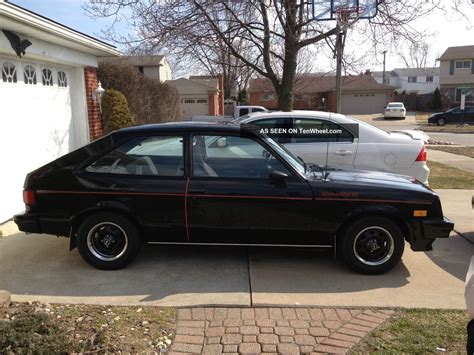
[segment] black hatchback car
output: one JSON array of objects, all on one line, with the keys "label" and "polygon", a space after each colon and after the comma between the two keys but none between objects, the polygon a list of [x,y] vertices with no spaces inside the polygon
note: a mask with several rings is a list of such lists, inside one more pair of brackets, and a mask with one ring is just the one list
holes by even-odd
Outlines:
[{"label": "black hatchback car", "polygon": [[458,124],[463,123],[470,124],[474,124],[474,106],[466,106],[464,110],[459,107],[454,108],[444,112],[436,113],[430,115],[428,119],[428,123],[432,124],[436,124],[440,126],[444,126],[446,124],[454,123]]},{"label": "black hatchback car", "polygon": [[92,266],[102,269],[116,269],[124,267],[136,257],[142,243],[173,244],[287,246],[335,248],[344,261],[358,272],[373,274],[383,273],[395,266],[402,257],[405,239],[415,251],[430,250],[435,239],[448,237],[454,224],[443,217],[439,197],[430,189],[414,179],[406,176],[373,172],[332,169],[306,164],[269,138],[253,130],[232,123],[224,124],[187,122],[150,125],[119,130],[62,157],[28,174],[24,186],[25,213],[15,216],[15,221],[23,232],[52,234],[69,237],[71,249],[77,246],[82,257]]}]

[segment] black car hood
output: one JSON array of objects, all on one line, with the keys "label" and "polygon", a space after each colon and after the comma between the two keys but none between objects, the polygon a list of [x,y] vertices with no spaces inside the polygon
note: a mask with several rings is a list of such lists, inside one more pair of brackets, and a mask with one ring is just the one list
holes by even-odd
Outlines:
[{"label": "black car hood", "polygon": [[371,188],[378,187],[409,190],[423,192],[432,191],[427,187],[413,177],[399,174],[384,172],[341,168],[335,167],[327,167],[323,173],[315,172],[313,179],[321,179],[322,174],[326,180],[336,183],[355,185],[361,186],[365,185]]}]

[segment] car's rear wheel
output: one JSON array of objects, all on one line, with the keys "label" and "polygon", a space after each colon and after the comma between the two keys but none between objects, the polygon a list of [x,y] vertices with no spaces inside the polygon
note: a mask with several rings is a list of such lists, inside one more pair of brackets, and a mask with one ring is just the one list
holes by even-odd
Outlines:
[{"label": "car's rear wheel", "polygon": [[441,117],[442,118],[438,118],[437,121],[437,125],[440,126],[444,126],[446,123],[446,119]]},{"label": "car's rear wheel", "polygon": [[78,228],[77,237],[77,243],[78,249],[83,259],[95,268],[106,270],[114,270],[122,268],[129,264],[135,258],[139,251],[141,246],[141,242],[138,229],[129,219],[119,214],[107,212],[101,212],[92,215],[85,219]]},{"label": "car's rear wheel", "polygon": [[400,260],[404,250],[404,241],[402,232],[398,225],[389,219],[382,217],[375,216],[361,219],[353,223],[347,227],[338,240],[338,251],[345,263],[354,270],[360,273],[367,274],[381,274],[387,272],[397,265]]}]

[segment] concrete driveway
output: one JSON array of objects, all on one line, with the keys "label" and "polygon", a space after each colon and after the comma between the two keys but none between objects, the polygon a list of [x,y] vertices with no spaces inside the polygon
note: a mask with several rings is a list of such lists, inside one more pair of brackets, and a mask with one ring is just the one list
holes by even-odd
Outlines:
[{"label": "concrete driveway", "polygon": [[[236,305],[241,306],[288,305],[415,307],[464,309],[464,276],[471,256],[474,252],[474,246],[470,240],[455,234],[449,239],[436,241],[433,252],[414,253],[407,247],[401,264],[388,274],[377,276],[367,276],[355,274],[334,260],[331,253],[314,250],[267,248],[145,246],[137,260],[125,270],[108,272],[96,270],[84,263],[76,250],[68,252],[68,239],[50,236],[15,234],[0,238],[0,288],[10,291],[16,301],[37,300],[45,302],[86,303],[118,305],[131,304],[177,306],[208,305]],[[445,214],[455,219],[466,235],[474,232],[470,198],[474,191],[465,191],[446,190],[440,191],[445,209]]]}]

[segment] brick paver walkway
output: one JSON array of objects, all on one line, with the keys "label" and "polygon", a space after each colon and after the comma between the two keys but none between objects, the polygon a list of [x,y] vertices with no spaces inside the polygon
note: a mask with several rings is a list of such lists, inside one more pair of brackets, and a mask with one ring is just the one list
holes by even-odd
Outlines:
[{"label": "brick paver walkway", "polygon": [[395,312],[390,310],[354,309],[340,308],[187,308],[178,310],[178,320],[176,336],[170,354],[195,353],[211,354],[230,353],[252,354],[265,353],[295,354],[306,353],[345,353],[365,335],[380,325]]}]

